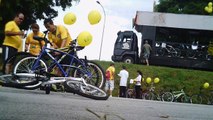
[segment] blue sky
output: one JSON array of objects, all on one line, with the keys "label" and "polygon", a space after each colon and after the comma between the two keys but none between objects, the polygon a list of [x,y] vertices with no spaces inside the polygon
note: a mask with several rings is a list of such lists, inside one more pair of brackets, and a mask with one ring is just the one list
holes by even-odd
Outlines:
[{"label": "blue sky", "polygon": [[[83,31],[88,31],[92,34],[93,38],[93,39],[92,43],[83,50],[78,53],[79,57],[83,57],[86,55],[89,60],[97,60],[99,59],[107,61],[111,61],[111,57],[113,53],[114,42],[115,42],[117,36],[117,32],[120,31],[129,30],[133,30],[134,32],[134,29],[132,29],[132,18],[134,18],[136,14],[136,11],[151,11],[153,10],[153,6],[154,0],[99,0],[99,1],[102,5],[105,11],[106,15],[104,34],[102,34],[103,29],[104,21],[104,16],[102,7],[98,4],[97,5],[96,0],[80,0],[82,1],[78,4],[70,8],[66,9],[66,11],[62,11],[61,9],[57,8],[59,15],[58,17],[54,19],[54,23],[57,24],[55,25],[60,24],[64,25],[68,28],[73,39],[77,38],[78,34]],[[98,24],[94,25],[90,25],[87,18],[88,14],[91,10],[97,10],[101,13],[102,17],[101,21]],[[77,18],[76,22],[72,25],[66,25],[63,22],[63,16],[68,13],[71,12],[75,14]],[[41,31],[45,30],[44,26],[43,25],[43,21],[38,21],[39,24],[41,28]],[[99,56],[100,54],[100,48],[102,39],[102,35],[103,35],[103,40],[101,56]],[[141,38],[140,34],[138,34],[139,39]]]}]

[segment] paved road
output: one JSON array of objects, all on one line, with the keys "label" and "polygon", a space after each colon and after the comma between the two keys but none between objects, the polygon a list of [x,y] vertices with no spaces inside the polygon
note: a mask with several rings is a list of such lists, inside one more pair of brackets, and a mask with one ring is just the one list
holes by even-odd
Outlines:
[{"label": "paved road", "polygon": [[89,99],[76,95],[68,93],[61,93],[53,92],[49,95],[45,95],[44,91],[36,90],[23,90],[10,88],[0,87],[0,120],[213,120],[213,106],[207,105],[199,105],[176,103],[171,103],[155,101],[139,100],[113,97],[108,99],[107,101],[100,101]]}]

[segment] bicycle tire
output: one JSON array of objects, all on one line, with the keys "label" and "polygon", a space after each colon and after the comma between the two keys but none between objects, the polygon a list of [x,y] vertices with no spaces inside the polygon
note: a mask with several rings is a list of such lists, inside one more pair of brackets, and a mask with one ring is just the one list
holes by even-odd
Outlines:
[{"label": "bicycle tire", "polygon": [[[31,69],[35,60],[38,58],[34,56],[27,56],[21,59],[16,63],[15,63],[13,71],[13,74],[22,73],[26,73],[24,74],[31,73],[36,74],[34,73],[36,72],[31,70]],[[23,86],[22,88],[25,89],[31,90],[39,88],[42,83],[43,82],[39,81],[36,84],[34,81],[30,81],[29,79],[28,85]],[[47,67],[45,62],[42,60],[40,60],[40,61],[42,65],[36,67],[40,68],[38,69],[44,69],[42,70],[47,71]],[[38,70],[37,68],[36,70]],[[39,72],[41,72],[40,70]],[[40,67],[41,66],[43,67]]]},{"label": "bicycle tire", "polygon": [[[74,72],[74,73],[73,77],[81,77],[85,78],[87,83],[95,86],[101,88],[103,88],[105,83],[105,75],[103,70],[101,66],[98,64],[92,61],[86,61],[85,64],[86,64],[86,68],[82,67],[82,65],[78,65],[77,68],[79,69],[75,69]],[[90,72],[91,76],[85,75],[85,72],[82,71],[86,71],[83,69],[85,69]],[[89,77],[87,78],[84,77]]]},{"label": "bicycle tire", "polygon": [[[29,85],[33,85],[38,83],[38,79],[34,76],[36,74],[17,73],[19,74],[12,75],[14,74],[10,74],[2,75],[0,77],[0,84],[3,86],[9,87],[22,88],[25,86]],[[27,81],[31,80],[30,81],[32,82],[25,82]]]},{"label": "bicycle tire", "polygon": [[185,95],[181,96],[181,100],[180,98],[181,101],[179,102],[186,103],[190,103],[190,97],[189,97]]},{"label": "bicycle tire", "polygon": [[151,92],[147,92],[143,94],[145,95],[143,96],[145,100],[154,100],[154,94]]},{"label": "bicycle tire", "polygon": [[198,94],[193,95],[191,96],[190,101],[192,104],[202,104],[202,96]]},{"label": "bicycle tire", "polygon": [[160,56],[164,56],[165,54],[165,49],[163,48],[161,48],[157,50],[157,54]]},{"label": "bicycle tire", "polygon": [[132,89],[128,89],[126,92],[126,97],[129,98],[135,98],[134,95],[135,97],[134,93],[134,90]]},{"label": "bicycle tire", "polygon": [[8,58],[4,63],[2,67],[2,73],[5,74],[10,74],[12,71],[8,73],[6,73],[6,68],[7,64],[12,63],[10,62],[14,61],[14,63],[22,58],[26,56],[32,56],[32,54],[24,52],[19,52],[14,55]]},{"label": "bicycle tire", "polygon": [[165,92],[164,94],[163,92],[161,99],[162,97],[162,101],[169,102],[173,102],[174,100],[174,95],[170,92]]},{"label": "bicycle tire", "polygon": [[97,100],[107,100],[109,97],[104,91],[97,87],[89,84],[87,84],[87,86],[81,82],[72,80],[68,80],[64,82],[65,89],[68,93],[69,92],[75,93],[84,97],[85,97]]},{"label": "bicycle tire", "polygon": [[[37,57],[33,56],[28,56],[26,57],[25,57],[21,59],[17,62],[15,63],[13,71],[14,74],[19,73],[34,73],[36,72],[31,70],[33,65],[34,65],[34,63],[37,59]],[[41,59],[39,62],[42,64],[40,64],[37,66],[35,67],[38,67],[34,69],[39,70],[47,71],[47,66],[45,62]]]},{"label": "bicycle tire", "polygon": [[189,58],[194,58],[196,55],[196,51],[192,50],[188,50],[186,53],[186,56]]},{"label": "bicycle tire", "polygon": [[179,48],[175,48],[176,54],[174,57],[180,57],[181,53],[181,50]]}]

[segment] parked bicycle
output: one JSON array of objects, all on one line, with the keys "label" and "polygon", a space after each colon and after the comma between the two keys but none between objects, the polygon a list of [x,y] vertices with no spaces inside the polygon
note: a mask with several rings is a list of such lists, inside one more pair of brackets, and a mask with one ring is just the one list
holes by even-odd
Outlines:
[{"label": "parked bicycle", "polygon": [[189,95],[186,94],[184,90],[184,88],[179,91],[174,91],[170,90],[170,92],[166,92],[162,94],[162,101],[171,102],[179,102],[190,103],[190,99]]},{"label": "parked bicycle", "polygon": [[[149,88],[148,86],[147,89],[143,90],[141,89],[140,93],[140,97],[141,99],[150,100],[156,100],[161,101],[161,94],[156,93],[155,90],[154,83],[153,82],[148,84],[150,84]],[[135,89],[128,89],[127,92],[127,98],[135,98]]]},{"label": "parked bicycle", "polygon": [[157,51],[157,55],[162,56],[166,55],[166,54],[170,56],[171,55],[173,57],[180,57],[181,53],[181,50],[177,48],[175,48],[171,45],[167,45],[169,44],[163,42],[162,44],[161,42],[161,46]]},{"label": "parked bicycle", "polygon": [[193,41],[195,42],[192,42],[191,47],[187,49],[189,50],[186,51],[186,56],[189,58],[195,59],[199,59],[210,60],[210,56],[208,52],[208,46],[203,45],[199,45],[199,44],[198,40],[197,42]]},{"label": "parked bicycle", "polygon": [[193,94],[191,97],[190,102],[194,104],[204,104],[213,105],[213,90],[210,91],[210,95],[208,95],[204,94],[204,89],[201,87],[200,86],[199,93],[197,94]]}]

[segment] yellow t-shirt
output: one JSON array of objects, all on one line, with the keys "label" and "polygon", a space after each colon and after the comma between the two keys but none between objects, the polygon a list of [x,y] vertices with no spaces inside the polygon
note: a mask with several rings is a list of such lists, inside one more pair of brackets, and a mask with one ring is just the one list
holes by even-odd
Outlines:
[{"label": "yellow t-shirt", "polygon": [[55,43],[58,47],[60,47],[63,39],[67,38],[66,46],[68,46],[72,40],[70,35],[67,29],[68,28],[63,27],[65,26],[59,25],[58,24],[56,31],[56,35],[55,35],[50,32],[48,34],[48,38],[51,42]]},{"label": "yellow t-shirt", "polygon": [[105,71],[110,71],[110,80],[114,80],[114,78],[115,68],[112,66],[111,66]]},{"label": "yellow t-shirt", "polygon": [[[5,38],[3,44],[4,45],[10,46],[14,48],[19,49],[20,48],[22,44],[22,40],[21,36],[17,35],[15,36],[5,36]],[[7,31],[17,32],[20,32],[20,30],[18,26],[15,22],[16,21],[9,21],[5,26],[5,31],[4,29],[5,33]]]},{"label": "yellow t-shirt", "polygon": [[[29,52],[34,55],[39,55],[40,51],[41,51],[41,47],[42,46],[46,43],[43,41],[41,41],[41,45],[40,47],[40,44],[38,40],[35,40],[33,39],[34,33],[31,33],[27,36],[26,41],[25,43],[30,45]],[[38,35],[35,36],[44,37],[44,34],[41,32],[39,32]]]}]

